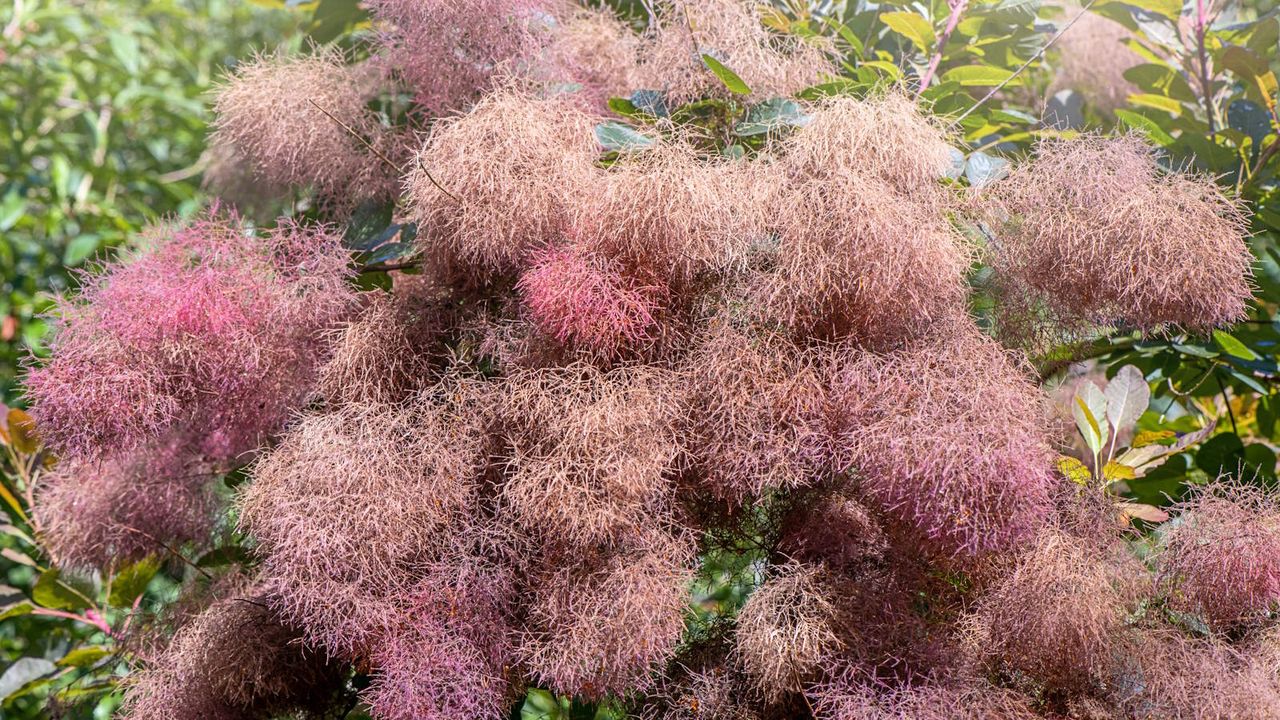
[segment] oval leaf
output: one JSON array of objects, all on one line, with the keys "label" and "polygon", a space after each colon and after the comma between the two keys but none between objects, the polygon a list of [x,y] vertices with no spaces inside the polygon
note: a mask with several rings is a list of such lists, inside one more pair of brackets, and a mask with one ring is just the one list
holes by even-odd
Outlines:
[{"label": "oval leaf", "polygon": [[1246,360],[1256,360],[1260,357],[1242,342],[1229,333],[1215,329],[1212,333],[1215,342],[1229,355]]},{"label": "oval leaf", "polygon": [[711,55],[703,53],[701,57],[703,62],[724,85],[729,90],[734,93],[744,95],[751,93],[751,89],[737,74]]},{"label": "oval leaf", "polygon": [[1150,400],[1150,389],[1141,371],[1132,365],[1125,365],[1108,384],[1104,392],[1107,401],[1106,416],[1114,433],[1118,435],[1133,425],[1146,410]]},{"label": "oval leaf", "polygon": [[11,664],[0,677],[0,699],[6,700],[20,694],[24,688],[47,675],[55,672],[57,668],[54,663],[42,658],[24,657]]},{"label": "oval leaf", "polygon": [[42,607],[57,610],[77,611],[89,607],[89,603],[60,580],[60,571],[55,568],[51,568],[40,575],[32,591],[32,597],[35,602]]},{"label": "oval leaf", "polygon": [[599,144],[605,149],[611,151],[626,151],[643,149],[652,146],[656,141],[652,138],[639,132],[625,124],[613,121],[598,124],[595,128],[595,136]]}]

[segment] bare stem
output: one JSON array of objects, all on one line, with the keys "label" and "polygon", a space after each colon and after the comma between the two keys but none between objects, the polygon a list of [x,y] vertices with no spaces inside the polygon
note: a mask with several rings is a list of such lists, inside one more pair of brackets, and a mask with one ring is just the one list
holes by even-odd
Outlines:
[{"label": "bare stem", "polygon": [[1082,18],[1098,0],[1089,0],[1073,18],[1038,51],[1018,68],[1007,78],[993,88],[982,98],[951,123],[952,127],[956,126],[977,109],[989,100],[1016,78],[1032,64],[1039,59],[1081,18]]},{"label": "bare stem", "polygon": [[397,175],[403,174],[401,168],[382,152],[371,144],[369,140],[342,121],[312,99],[308,97],[308,102],[358,140],[371,152],[394,170]]},{"label": "bare stem", "polygon": [[929,86],[936,73],[942,59],[944,48],[968,6],[970,0],[947,0],[950,10],[947,23],[942,33],[937,39],[937,46],[926,70],[921,77],[920,86],[916,95],[918,99]]},{"label": "bare stem", "polygon": [[1197,44],[1197,51],[1199,63],[1199,73],[1198,77],[1201,87],[1211,138],[1216,137],[1216,121],[1212,95],[1212,81],[1209,74],[1205,37],[1208,23],[1206,9],[1205,0],[1196,0],[1196,15],[1194,28]]}]

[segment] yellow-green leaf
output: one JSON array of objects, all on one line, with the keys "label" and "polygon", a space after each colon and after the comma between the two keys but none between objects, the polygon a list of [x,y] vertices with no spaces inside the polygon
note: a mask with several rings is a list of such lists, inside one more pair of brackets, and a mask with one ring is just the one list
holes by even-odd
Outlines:
[{"label": "yellow-green leaf", "polygon": [[905,37],[918,47],[922,52],[927,53],[931,51],[934,40],[934,30],[932,24],[919,14],[908,12],[891,12],[880,15],[880,20],[893,31]]},{"label": "yellow-green leaf", "polygon": [[1257,360],[1259,356],[1242,342],[1227,332],[1215,329],[1211,332],[1218,345],[1228,354],[1245,360]]},{"label": "yellow-green leaf", "polygon": [[1124,480],[1131,480],[1136,478],[1134,469],[1121,463],[1115,461],[1111,461],[1106,464],[1103,469],[1103,476],[1106,481],[1112,483]]},{"label": "yellow-green leaf", "polygon": [[1129,95],[1129,102],[1134,105],[1152,108],[1165,111],[1175,116],[1179,116],[1182,112],[1183,108],[1181,102],[1175,99],[1165,96],[1146,93]]},{"label": "yellow-green leaf", "polygon": [[56,664],[60,666],[82,668],[91,666],[103,658],[111,654],[109,650],[100,646],[86,646],[74,648],[65,654]]},{"label": "yellow-green leaf", "polygon": [[8,411],[7,420],[10,437],[14,449],[23,454],[34,454],[39,448],[40,444],[34,421],[27,413],[20,409],[13,408]]},{"label": "yellow-green leaf", "polygon": [[1013,74],[1013,70],[984,65],[966,65],[951,69],[942,75],[942,81],[954,81],[965,87],[993,87],[1007,81]]},{"label": "yellow-green leaf", "polygon": [[731,92],[744,95],[751,93],[751,89],[739,75],[710,54],[702,54],[702,59],[704,63]]},{"label": "yellow-green leaf", "polygon": [[1152,445],[1160,445],[1165,446],[1172,445],[1176,438],[1176,433],[1169,430],[1160,430],[1158,431],[1141,431],[1136,434],[1131,444],[1131,448],[1140,448]]},{"label": "yellow-green leaf", "polygon": [[1056,461],[1056,466],[1060,474],[1071,482],[1083,486],[1087,486],[1092,478],[1091,474],[1087,466],[1078,459],[1068,456],[1059,456]]}]

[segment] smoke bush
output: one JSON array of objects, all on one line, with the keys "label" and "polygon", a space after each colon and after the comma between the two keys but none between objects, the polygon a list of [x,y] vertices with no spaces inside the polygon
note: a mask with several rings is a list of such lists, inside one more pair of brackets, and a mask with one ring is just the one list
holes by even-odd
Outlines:
[{"label": "smoke bush", "polygon": [[557,3],[538,0],[373,0],[368,4],[380,26],[379,41],[382,47],[382,62],[399,76],[414,93],[417,101],[424,109],[441,114],[462,109],[488,91],[499,74],[519,61],[529,59],[545,42],[545,12]]},{"label": "smoke bush", "polygon": [[1014,549],[1029,539],[1034,530],[1049,515],[1052,478],[1039,391],[1009,353],[971,327],[953,325],[933,340],[886,355],[856,354],[835,365],[833,387],[843,416],[837,464],[856,471],[864,494],[891,517],[918,532],[944,553],[972,555]]},{"label": "smoke bush", "polygon": [[666,473],[674,468],[681,449],[676,431],[678,405],[673,390],[673,378],[654,368],[625,368],[603,373],[587,365],[515,373],[508,379],[504,410],[510,474],[502,494],[517,520],[531,533],[552,541],[584,546],[618,541],[643,530],[666,513],[672,491]]},{"label": "smoke bush", "polygon": [[766,334],[756,337],[726,322],[716,322],[699,340],[687,364],[686,424],[681,432],[687,439],[690,458],[706,489],[720,498],[740,502],[772,488],[794,489],[815,483],[824,454],[824,438],[815,423],[826,397],[819,376],[808,358],[777,336]]},{"label": "smoke bush", "polygon": [[835,608],[824,594],[825,577],[822,568],[797,564],[778,568],[775,575],[754,591],[739,613],[736,625],[736,653],[746,675],[751,678],[758,691],[769,701],[777,701],[784,693],[803,691],[802,683],[811,677],[841,642],[832,627]]},{"label": "smoke bush", "polygon": [[1196,613],[1214,628],[1225,630],[1259,621],[1280,602],[1280,510],[1274,500],[1255,490],[1218,486],[1204,490],[1195,498],[1181,506],[1181,522],[1168,532],[1160,558],[1161,569],[1172,587],[1174,604],[1182,609]]},{"label": "smoke bush", "polygon": [[1003,320],[1006,333],[1035,345],[1083,333],[1097,327],[1121,326],[1150,330],[1171,326],[1199,331],[1243,319],[1250,291],[1252,256],[1244,240],[1245,221],[1238,205],[1224,196],[1211,179],[1162,169],[1152,149],[1134,136],[1107,138],[1086,135],[1074,140],[1044,140],[1034,160],[1018,167],[992,188],[987,215],[997,228],[989,259],[1005,301]]},{"label": "smoke bush", "polygon": [[50,344],[52,356],[47,364],[30,370],[26,389],[43,435],[54,450],[67,457],[89,457],[137,447],[175,431],[191,438],[196,450],[214,459],[228,460],[254,449],[271,436],[309,394],[316,366],[326,352],[319,334],[344,316],[351,304],[345,255],[333,234],[284,222],[262,239],[243,232],[235,215],[209,214],[186,226],[154,228],[138,253],[96,275],[85,275],[80,296],[59,303],[59,325]]},{"label": "smoke bush", "polygon": [[555,248],[533,263],[533,267],[521,277],[518,285],[533,320],[541,329],[561,342],[605,357],[618,355],[625,348],[642,343],[653,329],[663,293],[661,288],[640,286],[620,273],[606,260],[576,248]]},{"label": "smoke bush", "polygon": [[132,720],[211,720],[274,717],[287,712],[324,709],[332,699],[342,676],[342,667],[299,643],[299,633],[284,624],[269,610],[259,589],[246,585],[240,591],[217,601],[179,630],[161,655],[131,679],[123,716]]},{"label": "smoke bush", "polygon": [[426,252],[442,256],[435,261],[465,277],[482,279],[514,272],[526,266],[534,252],[557,244],[570,228],[567,196],[589,192],[589,172],[594,150],[590,118],[563,96],[537,100],[513,89],[499,89],[476,104],[467,114],[436,122],[406,181],[408,198],[429,242]]},{"label": "smoke bush", "polygon": [[[1147,332],[1206,329],[1241,317],[1251,288],[1242,212],[1206,179],[1166,169],[1136,137],[1049,140],[1005,179],[965,194],[952,177],[956,139],[900,91],[812,100],[805,88],[836,70],[824,47],[766,30],[764,10],[737,0],[661,1],[644,35],[609,13],[554,0],[372,0],[374,60],[355,67],[331,52],[247,62],[218,93],[214,157],[224,194],[310,189],[313,202],[260,235],[215,210],[182,227],[160,228],[62,302],[49,360],[29,373],[27,396],[57,464],[36,478],[34,517],[38,538],[59,564],[90,569],[207,546],[220,528],[214,480],[249,461],[228,539],[250,555],[255,579],[204,594],[185,583],[195,617],[172,625],[127,692],[126,713],[135,718],[260,718],[361,704],[377,720],[505,718],[529,688],[663,720],[1265,716],[1277,703],[1275,636],[1263,626],[1280,600],[1280,516],[1270,495],[1211,491],[1181,505],[1146,568],[1131,557],[1116,484],[1070,484],[1054,472],[1053,425],[1025,350],[1119,326]],[[645,106],[629,148],[595,117],[615,95]],[[993,287],[996,330],[1021,348],[1004,348],[969,315]],[[753,91],[736,97],[703,54],[723,60]],[[787,117],[766,132],[748,134],[763,106]],[[342,237],[312,218],[339,217],[360,203]]]},{"label": "smoke bush", "polygon": [[658,537],[627,553],[610,555],[595,563],[564,566],[540,581],[540,591],[529,611],[528,629],[517,653],[537,677],[558,692],[595,699],[632,690],[645,690],[653,683],[650,673],[673,655],[684,627],[691,555],[681,541]]},{"label": "smoke bush", "polygon": [[1025,552],[1011,572],[983,595],[973,624],[975,635],[972,640],[978,655],[1010,675],[1023,675],[1053,690],[1083,693],[1104,685],[1118,669],[1113,666],[1124,654],[1124,621],[1134,582],[1123,575],[1126,571],[1140,577],[1133,567],[1119,568],[1107,555],[1066,534],[1053,530],[1044,532],[1033,547]]},{"label": "smoke bush", "polygon": [[192,452],[185,439],[173,437],[141,447],[96,459],[70,460],[59,464],[41,479],[36,492],[35,521],[49,554],[63,567],[94,568],[121,566],[167,547],[207,543],[215,518],[216,503],[211,487],[216,472]]},{"label": "smoke bush", "polygon": [[[262,192],[275,196],[294,188],[312,188],[325,200],[337,206],[354,205],[351,187],[359,187],[366,196],[394,196],[397,171],[382,159],[403,157],[404,140],[382,126],[378,116],[366,106],[378,89],[366,67],[345,65],[341,56],[329,51],[314,55],[287,57],[261,57],[240,66],[218,91],[214,106],[215,113],[213,142],[216,147],[229,148],[248,165]],[[231,175],[229,185],[214,184],[217,190],[235,190],[237,179]]]},{"label": "smoke bush", "polygon": [[253,468],[253,480],[241,499],[241,526],[256,538],[264,558],[261,574],[282,614],[305,629],[308,639],[342,657],[364,651],[373,637],[394,626],[397,615],[396,598],[414,587],[417,567],[433,558],[465,520],[483,458],[473,422],[451,405],[448,386],[426,392],[408,406],[354,404],[302,419],[272,452]]},{"label": "smoke bush", "polygon": [[661,89],[673,103],[683,103],[695,98],[725,93],[724,87],[703,65],[700,54],[709,54],[735,70],[753,91],[764,97],[791,95],[835,72],[835,66],[820,48],[783,36],[774,36],[760,23],[759,10],[734,0],[661,0],[655,4],[659,9],[661,27],[670,30],[651,34],[641,50],[641,62],[636,74],[636,87]]},{"label": "smoke bush", "polygon": [[[1124,43],[1134,35],[1127,28],[1115,21],[1087,11],[1075,25],[1073,31],[1064,34],[1058,44],[1058,69],[1047,94],[1051,96],[1064,89],[1070,89],[1082,94],[1089,104],[1102,112],[1111,113],[1124,106],[1129,95],[1141,92],[1123,75],[1130,69],[1147,61]],[[1070,2],[1064,10],[1072,16],[1081,10]]]}]

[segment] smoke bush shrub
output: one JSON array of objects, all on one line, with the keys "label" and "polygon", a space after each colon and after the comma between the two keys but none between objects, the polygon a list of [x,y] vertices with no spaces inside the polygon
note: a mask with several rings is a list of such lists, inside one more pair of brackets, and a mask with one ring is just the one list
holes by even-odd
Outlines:
[{"label": "smoke bush shrub", "polygon": [[[1276,701],[1272,616],[1280,596],[1275,501],[1266,493],[1205,493],[1175,507],[1177,526],[1144,535],[1115,489],[1106,467],[1055,471],[1054,424],[1027,353],[1120,327],[1158,335],[1175,327],[1204,330],[1239,319],[1251,294],[1242,211],[1204,177],[1166,169],[1136,136],[1047,140],[1003,179],[958,188],[950,132],[898,89],[858,96],[802,91],[838,71],[830,46],[773,32],[779,18],[734,0],[656,2],[654,25],[641,34],[608,12],[534,0],[372,0],[372,61],[355,65],[331,51],[248,62],[216,98],[216,149],[227,191],[306,191],[315,199],[269,229],[251,233],[235,214],[210,211],[185,226],[156,228],[134,252],[85,276],[80,296],[62,300],[51,356],[26,381],[38,428],[58,460],[34,491],[37,534],[59,564],[86,570],[218,545],[243,557],[247,579],[202,595],[198,579],[183,584],[194,615],[155,643],[126,694],[126,717],[172,719],[336,714],[359,704],[376,720],[507,718],[526,691],[576,716],[583,702],[653,718],[768,720],[795,718],[1265,717]],[[995,289],[995,339],[970,314],[974,287]],[[1081,400],[1078,427],[1100,434],[1113,417]],[[1095,450],[1098,461],[1174,450],[1133,440],[1134,448]],[[231,510],[220,505],[219,478],[244,466]],[[745,120],[765,107],[788,119],[757,133]],[[1118,387],[1142,398],[1146,377],[1127,368]],[[410,105],[403,119],[374,108],[389,95]],[[387,201],[372,233],[360,220],[376,199]],[[601,124],[606,107],[635,125]],[[747,93],[703,54],[733,70]],[[316,218],[348,222],[342,235]]]}]

